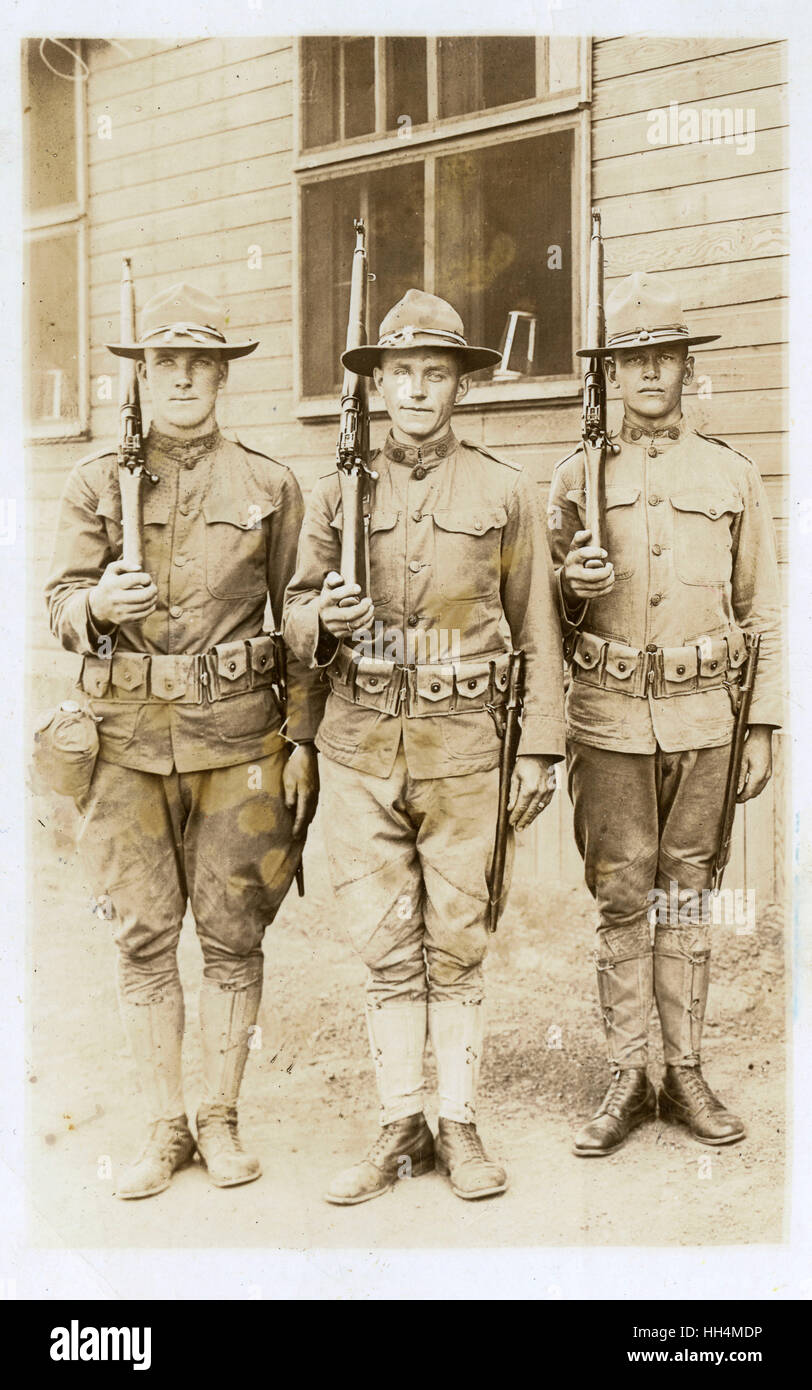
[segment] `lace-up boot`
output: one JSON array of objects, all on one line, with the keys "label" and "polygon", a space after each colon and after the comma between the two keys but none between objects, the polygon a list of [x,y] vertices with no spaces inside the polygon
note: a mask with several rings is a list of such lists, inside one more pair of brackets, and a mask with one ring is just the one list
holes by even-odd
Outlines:
[{"label": "lace-up boot", "polygon": [[380,1134],[363,1160],[338,1174],[329,1187],[325,1195],[327,1202],[339,1205],[352,1205],[372,1199],[388,1191],[399,1178],[416,1177],[432,1171],[435,1166],[434,1138],[422,1112],[381,1126]]},{"label": "lace-up boot", "polygon": [[470,1200],[503,1193],[508,1186],[508,1177],[504,1167],[487,1157],[475,1124],[458,1122],[440,1115],[438,1136],[436,1146],[436,1160],[438,1171],[449,1177],[452,1189],[458,1197]]}]

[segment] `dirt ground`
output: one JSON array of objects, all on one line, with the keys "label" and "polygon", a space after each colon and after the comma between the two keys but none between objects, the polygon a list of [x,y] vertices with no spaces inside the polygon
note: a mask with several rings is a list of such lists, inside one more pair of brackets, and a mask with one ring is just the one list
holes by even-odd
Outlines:
[{"label": "dirt ground", "polygon": [[[332,1208],[320,1196],[332,1173],[360,1155],[377,1130],[377,1108],[362,1011],[363,968],[350,952],[327,880],[317,819],[306,853],[307,898],[290,895],[267,936],[261,1046],[250,1057],[241,1106],[242,1139],[263,1160],[260,1181],[236,1189],[215,1190],[197,1162],[177,1175],[168,1191],[147,1201],[123,1203],[112,1198],[114,1166],[135,1152],[142,1133],[134,1071],[118,1021],[110,924],[95,914],[73,850],[67,802],[34,801],[31,831],[29,1050],[28,1054],[29,1228],[31,1245],[47,1248],[413,1248],[724,1245],[782,1242],[786,1215],[785,1022],[784,945],[779,912],[762,910],[752,936],[719,926],[706,1029],[705,1071],[715,1088],[748,1121],[749,1138],[730,1149],[712,1150],[657,1120],[637,1132],[620,1152],[604,1160],[582,1161],[571,1155],[572,1128],[593,1109],[607,1082],[591,961],[593,922],[588,894],[530,881],[521,849],[511,899],[488,958],[488,1031],[480,1099],[480,1129],[492,1153],[507,1162],[512,1182],[506,1196],[477,1203],[461,1202],[437,1173],[401,1183],[381,1199],[352,1208]],[[181,937],[181,970],[187,994],[186,1105],[193,1116],[202,1085],[196,1001],[201,959],[191,921]],[[660,1074],[658,1048],[651,1075]]]}]

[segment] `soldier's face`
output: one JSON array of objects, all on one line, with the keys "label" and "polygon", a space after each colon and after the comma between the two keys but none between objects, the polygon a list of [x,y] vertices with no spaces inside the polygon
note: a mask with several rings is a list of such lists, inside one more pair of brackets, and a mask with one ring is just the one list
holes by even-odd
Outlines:
[{"label": "soldier's face", "polygon": [[194,433],[212,420],[218,391],[227,378],[228,364],[220,361],[217,353],[181,348],[145,348],[145,362],[137,364],[140,378],[148,384],[152,407],[152,416],[157,427],[171,433]]},{"label": "soldier's face", "polygon": [[607,371],[609,379],[619,387],[627,415],[648,421],[679,415],[683,386],[692,379],[694,359],[688,355],[687,347],[681,343],[656,347],[620,349],[608,360]]},{"label": "soldier's face", "polygon": [[455,406],[467,392],[468,379],[461,376],[459,360],[453,351],[411,349],[407,351],[388,350],[384,352],[381,367],[375,368],[374,377],[376,385],[383,398],[393,426],[393,434],[404,443],[410,440],[425,444],[445,434]]}]

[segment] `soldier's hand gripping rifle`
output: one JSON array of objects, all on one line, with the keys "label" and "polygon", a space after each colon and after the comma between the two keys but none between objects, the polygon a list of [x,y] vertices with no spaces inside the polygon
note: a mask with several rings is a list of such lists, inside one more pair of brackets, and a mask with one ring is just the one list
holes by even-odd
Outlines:
[{"label": "soldier's hand gripping rifle", "polygon": [[524,650],[511,651],[505,711],[505,719],[500,756],[497,822],[489,884],[488,930],[492,933],[497,929],[500,903],[504,882],[509,816],[510,791],[521,734],[521,714],[524,697],[525,659]]},{"label": "soldier's hand gripping rifle", "polygon": [[[591,532],[590,545],[605,549],[605,460],[608,452],[617,453],[618,449],[608,439],[605,366],[603,357],[599,355],[587,359],[583,392],[582,443],[584,456],[586,529]],[[603,297],[604,262],[600,210],[592,209],[592,221],[587,318],[587,340],[591,347],[605,347],[605,321]],[[597,558],[586,562],[586,568],[600,568],[603,562]]]},{"label": "soldier's hand gripping rifle", "polygon": [[[361,594],[351,601],[369,596],[369,485],[378,475],[369,468],[369,423],[367,378],[345,368],[341,399],[341,413],[337,453],[337,463],[343,519],[340,573],[346,583],[360,585]],[[361,219],[355,219],[356,242],[352,264],[350,303],[346,345],[347,350],[367,344],[367,291],[369,277],[365,225]]]},{"label": "soldier's hand gripping rifle", "polygon": [[737,691],[737,700],[720,835],[712,869],[712,891],[717,892],[721,886],[724,871],[730,857],[738,787],[760,648],[761,636],[757,634],[747,634],[748,654],[743,668],[740,682],[729,689]]},{"label": "soldier's hand gripping rifle", "polygon": [[[148,477],[151,483],[157,483],[157,476],[147,472],[145,459],[139,385],[135,360],[121,356],[119,382],[120,424],[118,454],[118,471],[122,505],[123,561],[134,570],[143,570],[142,491],[144,478]],[[132,343],[135,339],[135,294],[129,258],[124,258],[122,264],[120,312],[121,342]]]}]

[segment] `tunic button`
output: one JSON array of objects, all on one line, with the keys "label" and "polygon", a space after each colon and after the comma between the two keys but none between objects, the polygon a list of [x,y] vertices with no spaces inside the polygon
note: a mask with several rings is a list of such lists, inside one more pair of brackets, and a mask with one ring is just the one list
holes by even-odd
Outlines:
[{"label": "tunic button", "polygon": [[181,617],[183,613],[182,608],[176,605],[172,605],[169,610],[171,617],[176,619]]},{"label": "tunic button", "polygon": [[718,661],[715,660],[710,663],[710,669],[713,670],[717,669],[718,665]]},{"label": "tunic button", "polygon": [[715,517],[717,516],[717,509],[713,507],[709,507],[709,512],[710,516]]},{"label": "tunic button", "polygon": [[642,434],[641,430],[637,428],[632,428],[630,432],[632,440],[637,440],[641,438]]},{"label": "tunic button", "polygon": [[657,494],[651,494],[648,499],[649,505],[654,506],[658,505],[661,499]]},{"label": "tunic button", "polygon": [[441,689],[441,685],[439,681],[432,681],[430,688],[432,693],[439,693]]},{"label": "tunic button", "polygon": [[368,679],[369,686],[376,686],[377,684],[378,678],[374,676],[370,676]]},{"label": "tunic button", "polygon": [[391,456],[394,461],[398,462],[402,462],[405,456],[403,449],[393,449],[391,452]]},{"label": "tunic button", "polygon": [[646,651],[649,653],[656,653],[658,649],[656,644],[651,643],[646,645]]},{"label": "tunic button", "polygon": [[472,678],[468,680],[467,684],[469,689],[474,690],[477,685],[477,680]]},{"label": "tunic button", "polygon": [[419,622],[419,614],[411,614],[408,618],[408,625],[411,627],[416,627]]},{"label": "tunic button", "polygon": [[621,672],[625,672],[626,668],[626,663],[619,660],[618,664],[618,668]]},{"label": "tunic button", "polygon": [[187,556],[180,554],[174,557],[174,564],[179,567],[185,565]]},{"label": "tunic button", "polygon": [[438,457],[445,457],[448,451],[448,444],[443,443],[436,446],[436,453]]},{"label": "tunic button", "polygon": [[680,665],[676,667],[676,674],[681,675],[685,674],[685,669],[686,669],[684,665]]},{"label": "tunic button", "polygon": [[477,519],[474,523],[475,531],[481,531],[483,524],[481,520]]},{"label": "tunic button", "polygon": [[648,455],[653,458],[658,456],[658,450],[652,445],[648,450]]},{"label": "tunic button", "polygon": [[670,428],[668,432],[669,438],[675,440],[679,438],[679,430],[676,428]]},{"label": "tunic button", "polygon": [[414,522],[419,522],[423,519],[423,513],[418,510],[412,513],[412,518]]},{"label": "tunic button", "polygon": [[661,602],[662,594],[656,593],[650,597],[650,602],[651,606],[657,606]]},{"label": "tunic button", "polygon": [[589,664],[592,659],[590,652],[583,652],[581,659],[585,664]]},{"label": "tunic button", "polygon": [[229,671],[234,672],[236,669],[236,661],[232,661],[228,663],[228,667]]},{"label": "tunic button", "polygon": [[652,553],[656,556],[661,556],[661,546],[658,544],[654,544],[652,548]]},{"label": "tunic button", "polygon": [[412,560],[409,564],[409,568],[411,572],[416,574],[420,571],[421,567],[420,562]]},{"label": "tunic button", "polygon": [[172,690],[173,686],[173,682],[168,679],[165,682],[165,686],[166,690]]},{"label": "tunic button", "polygon": [[426,469],[421,466],[419,466],[414,470],[413,475],[415,479],[420,480],[424,479],[426,475]]}]

